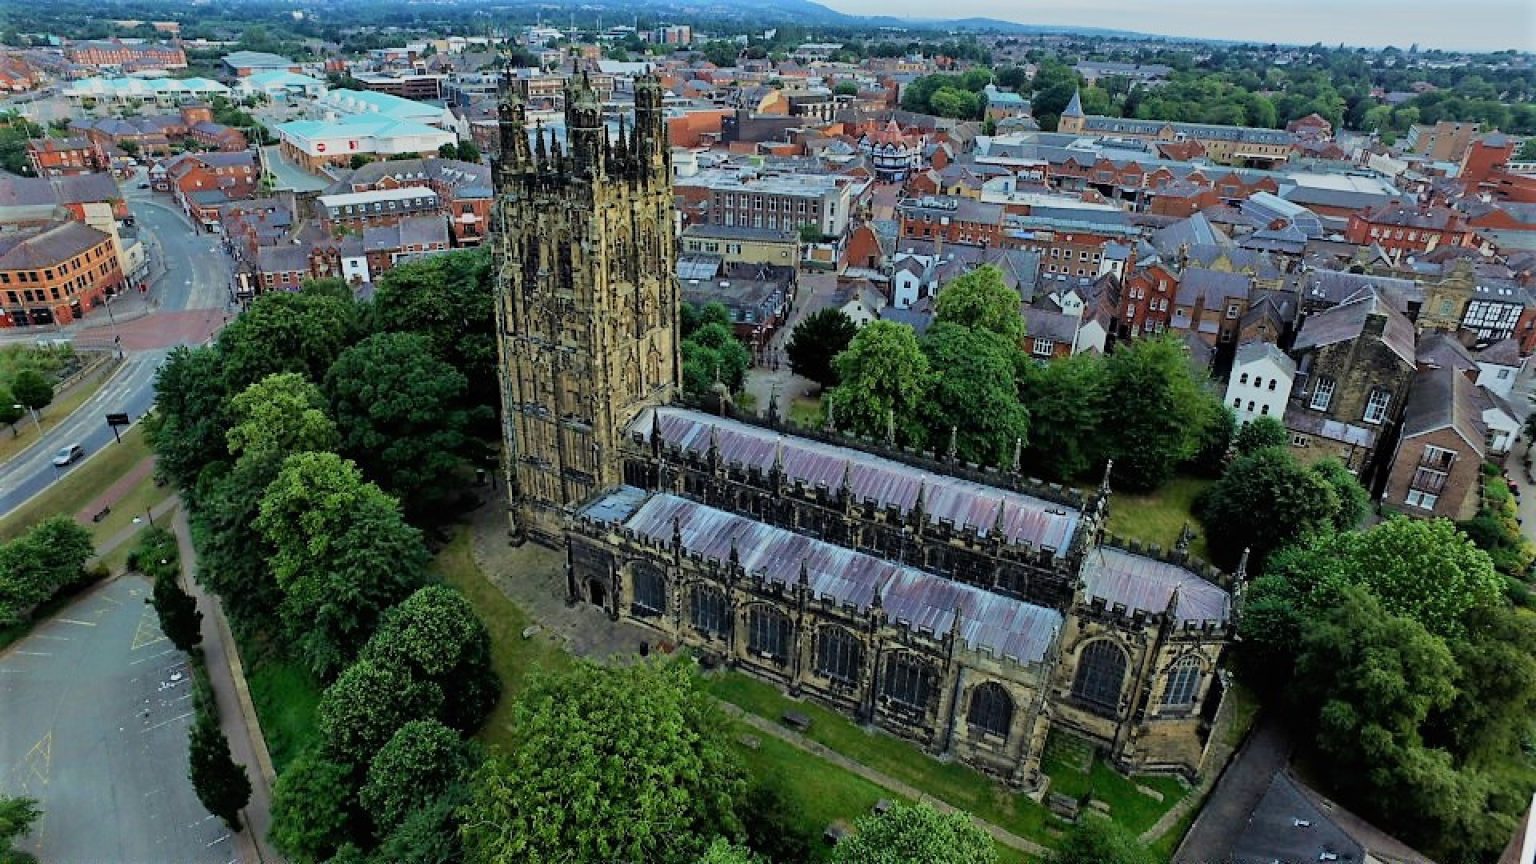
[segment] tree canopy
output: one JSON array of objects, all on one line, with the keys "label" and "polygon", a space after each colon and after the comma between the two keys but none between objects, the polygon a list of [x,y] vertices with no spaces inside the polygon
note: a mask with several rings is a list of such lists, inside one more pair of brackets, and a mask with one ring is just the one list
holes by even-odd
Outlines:
[{"label": "tree canopy", "polygon": [[413,811],[425,807],[452,787],[465,780],[475,764],[468,747],[454,730],[433,719],[407,721],[395,732],[369,763],[366,782],[360,792],[361,804],[381,834],[386,834],[401,824]]},{"label": "tree canopy", "polygon": [[1137,340],[1111,353],[1106,362],[1106,389],[1115,395],[1115,420],[1105,430],[1114,454],[1116,481],[1128,489],[1142,491],[1158,488],[1172,477],[1175,467],[1197,453],[1205,427],[1219,416],[1217,400],[1206,390],[1192,368],[1184,346],[1170,337]]},{"label": "tree canopy", "polygon": [[836,360],[840,383],[827,397],[832,420],[838,430],[879,439],[886,438],[888,423],[894,425],[897,443],[920,447],[928,439],[919,419],[919,412],[930,383],[931,374],[928,360],[911,328],[888,321],[874,321],[865,326]]},{"label": "tree canopy", "polygon": [[993,466],[1008,466],[1016,449],[1027,439],[1030,415],[1018,398],[1016,345],[1005,336],[989,330],[942,322],[934,324],[922,338],[922,349],[933,372],[922,415],[927,429],[926,438],[934,448],[947,447],[953,433],[956,455],[964,461]]},{"label": "tree canopy", "polygon": [[828,307],[810,314],[797,325],[785,349],[791,369],[797,374],[826,387],[836,386],[839,381],[835,360],[836,356],[846,349],[858,332],[857,326],[840,309]]},{"label": "tree canopy", "polygon": [[913,805],[898,804],[883,814],[863,816],[857,821],[855,833],[834,846],[831,858],[833,864],[911,864],[916,861],[925,864],[996,864],[997,854],[992,839],[986,832],[974,825],[963,812],[940,813],[925,802]]},{"label": "tree canopy", "polygon": [[711,699],[699,691],[684,665],[647,663],[618,668],[603,668],[580,662],[561,673],[536,673],[519,696],[512,726],[515,738],[509,752],[491,759],[477,772],[465,821],[467,860],[481,864],[513,860],[535,864],[576,860],[640,860],[669,864],[693,864],[717,837],[733,838],[741,832],[736,806],[746,782],[728,743],[728,734]]},{"label": "tree canopy", "polygon": [[1268,446],[1238,458],[1200,500],[1198,511],[1202,524],[1221,527],[1208,540],[1216,564],[1231,569],[1245,548],[1253,550],[1255,568],[1274,550],[1308,534],[1332,530],[1339,520],[1340,500],[1332,485],[1315,471],[1299,463],[1286,449]]},{"label": "tree canopy", "polygon": [[1006,285],[1002,271],[994,265],[984,265],[946,283],[939,292],[935,305],[935,323],[947,323],[994,333],[1003,337],[1011,344],[1017,345],[1024,336],[1024,323],[1021,311],[1021,299],[1018,293]]}]

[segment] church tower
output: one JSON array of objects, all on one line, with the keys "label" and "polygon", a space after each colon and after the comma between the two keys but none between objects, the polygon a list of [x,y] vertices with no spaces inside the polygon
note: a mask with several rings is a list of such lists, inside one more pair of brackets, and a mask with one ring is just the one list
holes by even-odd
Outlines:
[{"label": "church tower", "polygon": [[552,544],[562,543],[565,516],[594,493],[622,482],[618,448],[625,429],[643,408],[668,402],[677,390],[679,289],[676,279],[670,159],[658,80],[648,75],[636,79],[634,129],[621,120],[614,135],[603,121],[602,108],[585,75],[573,75],[565,87],[565,137],[539,127],[529,130],[523,103],[506,87],[499,108],[500,155],[493,168],[496,198],[493,242],[507,479],[513,535]]}]

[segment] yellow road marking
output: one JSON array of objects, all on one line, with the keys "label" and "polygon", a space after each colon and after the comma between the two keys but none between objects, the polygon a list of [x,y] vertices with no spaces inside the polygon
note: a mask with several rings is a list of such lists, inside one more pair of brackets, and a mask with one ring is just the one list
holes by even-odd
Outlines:
[{"label": "yellow road marking", "polygon": [[130,650],[137,650],[166,640],[166,638],[159,630],[155,614],[152,609],[146,607],[137,626],[131,645]]},{"label": "yellow road marking", "polygon": [[52,731],[50,730],[29,750],[25,757],[25,761],[29,769],[31,775],[47,785],[51,768]]}]

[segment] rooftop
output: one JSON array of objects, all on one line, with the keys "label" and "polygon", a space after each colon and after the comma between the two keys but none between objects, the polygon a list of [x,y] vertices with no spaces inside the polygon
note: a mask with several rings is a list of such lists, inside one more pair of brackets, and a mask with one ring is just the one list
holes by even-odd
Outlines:
[{"label": "rooftop", "polygon": [[1054,645],[1063,620],[1059,612],[851,550],[664,493],[647,496],[632,487],[622,487],[583,509],[580,515],[618,525],[648,540],[671,543],[676,532],[685,552],[725,564],[735,557],[745,572],[791,588],[804,576],[814,597],[866,611],[878,601],[889,619],[913,632],[942,637],[957,625],[965,648],[1028,664],[1042,662]]}]

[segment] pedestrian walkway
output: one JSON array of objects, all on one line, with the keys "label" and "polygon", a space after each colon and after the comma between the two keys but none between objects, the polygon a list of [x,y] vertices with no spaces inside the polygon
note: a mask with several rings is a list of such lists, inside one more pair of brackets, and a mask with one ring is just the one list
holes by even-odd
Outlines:
[{"label": "pedestrian walkway", "polygon": [[114,483],[103,493],[75,514],[75,521],[83,524],[92,522],[96,515],[116,504],[141,482],[153,473],[155,461],[153,456],[149,456],[139,462]]},{"label": "pedestrian walkway", "polygon": [[[851,759],[801,734],[760,716],[748,712],[731,703],[721,701],[720,704],[725,713],[763,732],[858,776],[895,794],[913,801],[926,803],[941,812],[963,812],[947,803],[903,782]],[[1044,856],[1049,852],[1044,846],[1012,833],[1001,827],[966,813],[971,822],[986,832],[1001,844],[1034,856]]]},{"label": "pedestrian walkway", "polygon": [[251,799],[241,813],[244,830],[236,835],[242,861],[272,863],[284,860],[270,844],[268,837],[271,827],[271,788],[275,781],[275,772],[257,717],[242,663],[227,620],[217,598],[203,589],[195,580],[197,560],[185,511],[178,508],[172,524],[179,548],[182,588],[195,599],[203,617],[201,646],[218,707],[221,728],[229,743],[234,760],[246,768],[252,787]]},{"label": "pedestrian walkway", "polygon": [[[119,548],[136,538],[150,524],[130,524],[97,545],[95,556],[87,562],[87,568],[108,557]],[[149,514],[153,524],[163,524],[177,508],[179,502],[177,498],[172,496],[151,509]]]}]

